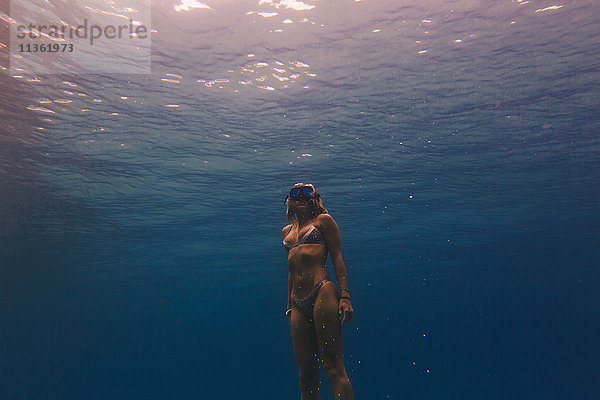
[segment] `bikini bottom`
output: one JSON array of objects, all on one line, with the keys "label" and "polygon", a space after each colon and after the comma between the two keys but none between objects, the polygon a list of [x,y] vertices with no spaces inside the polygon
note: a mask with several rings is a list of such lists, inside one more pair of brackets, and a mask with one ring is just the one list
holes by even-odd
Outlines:
[{"label": "bikini bottom", "polygon": [[328,280],[327,278],[319,282],[314,288],[313,292],[303,299],[299,300],[294,298],[295,297],[290,296],[291,303],[295,307],[310,320],[314,319],[313,318],[313,311],[314,305],[320,289]]}]

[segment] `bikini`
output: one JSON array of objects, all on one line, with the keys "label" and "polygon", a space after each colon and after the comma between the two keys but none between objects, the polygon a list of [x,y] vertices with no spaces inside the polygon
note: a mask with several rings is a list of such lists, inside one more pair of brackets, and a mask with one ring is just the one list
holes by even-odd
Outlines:
[{"label": "bikini", "polygon": [[307,319],[312,320],[313,318],[313,311],[316,300],[320,289],[328,280],[327,278],[319,282],[315,287],[312,293],[303,299],[299,300],[295,299],[294,297],[290,296],[290,300],[293,306],[297,308]]},{"label": "bikini", "polygon": [[[320,289],[328,280],[327,278],[319,282],[315,287],[311,294],[304,298],[299,300],[291,296],[290,295],[291,304],[295,307],[311,321],[313,318],[313,309]],[[284,239],[283,244],[288,253],[293,248],[302,244],[321,244],[326,246],[326,242],[318,230],[314,225],[312,225],[306,232],[300,240],[293,244],[288,244]]]},{"label": "bikini", "polygon": [[284,246],[288,252],[293,248],[299,245],[304,244],[318,244],[327,245],[324,239],[317,228],[313,225],[306,231],[306,232],[300,240],[295,243],[291,245],[284,241],[283,242]]}]

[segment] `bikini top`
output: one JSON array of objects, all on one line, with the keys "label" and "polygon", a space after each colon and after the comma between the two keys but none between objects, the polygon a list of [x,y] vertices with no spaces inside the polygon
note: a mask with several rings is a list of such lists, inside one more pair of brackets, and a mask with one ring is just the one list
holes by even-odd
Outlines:
[{"label": "bikini top", "polygon": [[283,244],[285,248],[288,252],[293,248],[299,245],[304,244],[318,244],[327,245],[324,239],[317,228],[313,225],[306,231],[306,232],[300,240],[293,244],[288,244],[284,239]]}]

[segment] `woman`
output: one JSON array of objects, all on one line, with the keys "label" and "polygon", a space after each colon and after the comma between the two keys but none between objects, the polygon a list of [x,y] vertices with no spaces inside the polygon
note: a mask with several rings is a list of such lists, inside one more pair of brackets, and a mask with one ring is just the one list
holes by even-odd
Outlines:
[{"label": "woman", "polygon": [[[289,268],[287,314],[291,332],[294,352],[299,371],[301,400],[319,399],[320,360],[337,399],[350,400],[354,398],[352,388],[346,372],[343,359],[341,327],[352,320],[353,314],[345,266],[341,253],[341,239],[337,224],[324,207],[318,193],[312,184],[298,183],[291,190],[285,201],[287,208],[286,217],[291,224],[282,229],[283,243],[287,251]],[[330,255],[341,294],[341,297],[333,282],[328,279],[325,266],[328,253]]]}]

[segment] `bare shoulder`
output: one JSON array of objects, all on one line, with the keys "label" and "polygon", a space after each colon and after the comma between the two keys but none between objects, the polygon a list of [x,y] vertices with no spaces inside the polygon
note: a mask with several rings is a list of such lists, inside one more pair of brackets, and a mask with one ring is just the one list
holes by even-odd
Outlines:
[{"label": "bare shoulder", "polygon": [[323,230],[330,231],[334,231],[338,230],[338,228],[337,224],[334,219],[330,214],[319,214],[315,219],[315,225],[317,225],[317,228],[321,228]]},{"label": "bare shoulder", "polygon": [[282,229],[282,237],[286,238],[284,237],[289,233],[292,226],[291,224],[287,225]]},{"label": "bare shoulder", "polygon": [[328,251],[333,257],[337,257],[340,251],[341,237],[339,229],[337,224],[332,216],[328,214],[321,214],[315,218],[314,224],[323,236],[327,244]]}]

